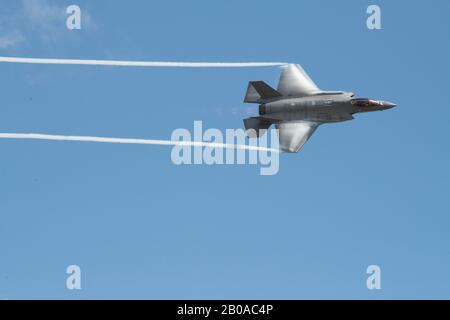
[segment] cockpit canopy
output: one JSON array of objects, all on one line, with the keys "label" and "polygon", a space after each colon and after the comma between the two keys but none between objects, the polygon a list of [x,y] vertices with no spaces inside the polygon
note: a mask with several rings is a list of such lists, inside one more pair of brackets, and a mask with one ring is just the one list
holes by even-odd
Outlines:
[{"label": "cockpit canopy", "polygon": [[366,98],[357,98],[351,100],[351,104],[355,106],[361,107],[376,106],[381,106],[382,104],[380,101],[368,99]]}]

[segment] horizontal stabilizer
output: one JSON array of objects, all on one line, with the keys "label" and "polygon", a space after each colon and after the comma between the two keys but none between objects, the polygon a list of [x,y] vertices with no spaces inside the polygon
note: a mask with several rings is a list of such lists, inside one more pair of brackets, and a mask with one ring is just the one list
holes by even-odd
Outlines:
[{"label": "horizontal stabilizer", "polygon": [[244,120],[244,124],[248,137],[252,138],[259,137],[265,134],[265,133],[272,123],[266,119],[265,119],[258,117],[253,117],[245,119]]},{"label": "horizontal stabilizer", "polygon": [[263,81],[249,81],[248,87],[244,101],[244,102],[249,103],[260,103],[276,98],[283,96],[277,91]]}]

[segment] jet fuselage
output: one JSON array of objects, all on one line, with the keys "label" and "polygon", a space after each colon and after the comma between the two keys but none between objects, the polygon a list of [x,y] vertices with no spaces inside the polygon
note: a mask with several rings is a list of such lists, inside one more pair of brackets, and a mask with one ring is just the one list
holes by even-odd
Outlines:
[{"label": "jet fuselage", "polygon": [[276,121],[290,121],[301,120],[323,122],[338,122],[352,120],[354,113],[376,111],[388,109],[395,106],[393,103],[359,98],[353,99],[354,94],[349,92],[322,92],[318,94],[301,97],[285,97],[269,101],[260,105],[259,110],[260,117]]}]

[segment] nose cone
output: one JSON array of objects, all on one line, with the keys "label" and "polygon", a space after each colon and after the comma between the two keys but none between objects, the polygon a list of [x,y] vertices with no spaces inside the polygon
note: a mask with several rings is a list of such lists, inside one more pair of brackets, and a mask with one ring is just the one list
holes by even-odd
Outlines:
[{"label": "nose cone", "polygon": [[382,103],[383,107],[385,107],[387,109],[391,108],[396,107],[396,104],[393,103],[388,101],[383,101]]}]

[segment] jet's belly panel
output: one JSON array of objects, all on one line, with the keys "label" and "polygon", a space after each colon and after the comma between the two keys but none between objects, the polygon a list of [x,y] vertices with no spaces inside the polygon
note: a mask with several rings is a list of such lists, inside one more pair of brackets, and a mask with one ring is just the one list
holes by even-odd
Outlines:
[{"label": "jet's belly panel", "polygon": [[308,111],[308,120],[322,122],[337,122],[351,120],[353,119],[353,116],[345,110],[340,108],[332,107],[320,107],[316,108],[310,108]]},{"label": "jet's belly panel", "polygon": [[353,119],[352,115],[343,106],[337,105],[312,105],[310,100],[309,105],[305,104],[300,105],[293,103],[288,103],[284,105],[268,106],[261,108],[261,116],[265,118],[281,121],[285,121],[304,120],[320,122],[339,122]]}]

